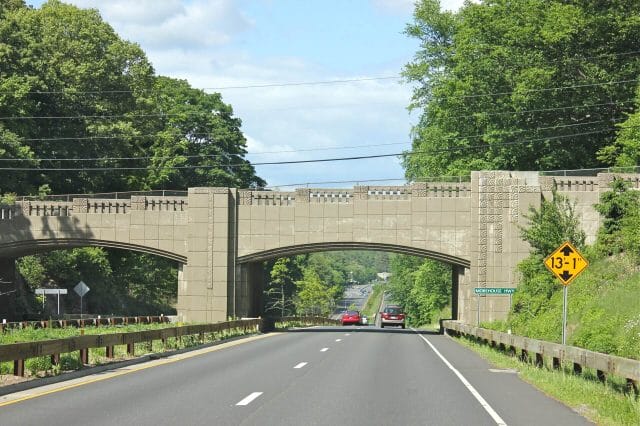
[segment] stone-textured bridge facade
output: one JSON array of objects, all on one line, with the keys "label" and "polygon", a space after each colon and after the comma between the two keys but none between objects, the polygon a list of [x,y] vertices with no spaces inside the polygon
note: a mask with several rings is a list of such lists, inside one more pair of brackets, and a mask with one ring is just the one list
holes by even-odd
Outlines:
[{"label": "stone-textured bridge facade", "polygon": [[[530,206],[538,207],[542,199],[550,196],[553,187],[574,200],[589,240],[594,240],[600,219],[593,207],[602,192],[608,190],[613,175],[604,173],[594,177],[547,177],[534,172],[489,171],[472,173],[470,182],[420,182],[398,187],[358,186],[351,189],[298,189],[294,192],[255,191],[230,188],[190,188],[184,196],[161,197],[135,196],[125,199],[74,198],[69,201],[24,201],[0,208],[0,281],[11,281],[14,258],[40,251],[85,246],[99,246],[135,250],[171,258],[179,263],[177,314],[186,321],[222,321],[228,317],[257,316],[262,310],[262,261],[272,258],[324,250],[370,249],[416,255],[439,260],[452,265],[453,317],[472,323],[479,313],[482,320],[503,318],[508,310],[508,299],[500,296],[483,296],[478,304],[473,287],[517,287],[516,263],[529,254],[529,246],[520,239],[520,226],[527,226],[525,215]],[[639,175],[625,175],[635,189],[640,189]]]}]

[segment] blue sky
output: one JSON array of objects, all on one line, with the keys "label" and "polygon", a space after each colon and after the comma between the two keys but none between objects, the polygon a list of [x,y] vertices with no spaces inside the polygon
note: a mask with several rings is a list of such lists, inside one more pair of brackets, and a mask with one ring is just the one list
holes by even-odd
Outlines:
[{"label": "blue sky", "polygon": [[[97,8],[103,17],[123,38],[140,44],[159,74],[188,80],[193,87],[220,92],[243,122],[242,129],[248,141],[248,159],[254,163],[398,153],[410,148],[410,129],[417,120],[417,114],[410,115],[406,108],[411,97],[411,88],[395,79],[373,79],[397,76],[417,51],[418,43],[402,34],[413,13],[413,0],[66,0],[76,6]],[[297,186],[346,187],[372,180],[401,179],[377,184],[402,184],[403,170],[397,157],[379,159],[256,167],[257,173],[272,187],[288,190],[291,183]],[[298,84],[270,87],[236,88],[244,86],[331,81],[335,80],[361,80],[337,84]],[[442,0],[443,8],[455,10],[462,5],[463,0]],[[28,4],[39,7],[44,1],[27,0]],[[343,183],[321,183],[330,181],[350,181]]]}]

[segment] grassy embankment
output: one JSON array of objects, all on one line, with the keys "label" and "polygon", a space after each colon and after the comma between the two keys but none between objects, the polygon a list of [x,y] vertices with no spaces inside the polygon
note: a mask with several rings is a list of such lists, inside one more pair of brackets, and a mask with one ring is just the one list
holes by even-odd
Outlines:
[{"label": "grassy embankment", "polygon": [[[568,290],[568,344],[596,351],[640,360],[640,273],[637,263],[622,256],[594,260],[587,270],[571,284]],[[498,367],[516,369],[522,378],[547,394],[561,401],[595,422],[604,425],[640,425],[640,399],[637,395],[625,394],[626,384],[623,378],[609,377],[606,384],[598,382],[596,372],[587,370],[580,376],[573,375],[570,366],[560,371],[552,371],[546,368],[539,368],[491,348],[467,339],[458,339],[461,343],[471,348]],[[562,288],[557,288],[537,313],[516,309],[506,321],[480,324],[484,327],[505,331],[510,328],[512,333],[548,341],[561,342]]]},{"label": "grassy embankment", "polygon": [[382,300],[384,287],[382,283],[378,283],[373,285],[372,290],[368,297],[362,310],[362,315],[368,318],[369,324],[373,324],[373,322],[380,306]]},{"label": "grassy embankment", "polygon": [[617,378],[610,378],[605,385],[597,380],[596,372],[585,369],[582,376],[577,376],[572,373],[571,366],[567,366],[560,371],[553,371],[546,368],[539,368],[531,364],[522,362],[517,358],[466,338],[459,338],[459,342],[473,350],[498,368],[511,369],[517,370],[519,377],[542,391],[546,394],[562,402],[582,415],[600,425],[640,425],[640,400],[632,394],[626,394],[622,391],[625,387],[624,380]]}]

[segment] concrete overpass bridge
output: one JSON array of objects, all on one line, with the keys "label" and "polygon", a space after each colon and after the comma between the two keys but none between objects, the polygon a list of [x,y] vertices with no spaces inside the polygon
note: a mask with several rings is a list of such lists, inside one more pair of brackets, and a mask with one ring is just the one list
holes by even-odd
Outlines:
[{"label": "concrete overpass bridge", "polygon": [[[229,316],[256,316],[262,307],[262,262],[268,259],[316,251],[359,249],[379,250],[425,257],[452,264],[453,316],[467,322],[475,321],[477,308],[473,287],[517,287],[515,265],[529,253],[528,244],[520,239],[519,226],[527,224],[523,214],[549,196],[553,187],[575,201],[589,240],[594,240],[600,219],[593,206],[613,178],[612,174],[602,173],[596,176],[551,177],[532,172],[487,171],[472,173],[470,182],[418,182],[403,186],[359,186],[349,189],[297,189],[293,192],[256,191],[231,188],[191,188],[180,196],[134,196],[124,199],[77,196],[66,201],[22,201],[0,207],[0,280],[12,280],[15,258],[42,251],[87,246],[109,247],[139,251],[165,257],[178,262],[178,315],[188,321],[223,321]],[[481,320],[504,318],[509,308],[505,297],[483,297],[479,308]],[[626,175],[637,189],[640,175]]]}]

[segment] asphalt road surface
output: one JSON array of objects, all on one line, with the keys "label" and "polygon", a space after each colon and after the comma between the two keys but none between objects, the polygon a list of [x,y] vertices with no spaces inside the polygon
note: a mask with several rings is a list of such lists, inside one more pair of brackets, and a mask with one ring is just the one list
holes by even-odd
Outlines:
[{"label": "asphalt road surface", "polygon": [[361,311],[372,289],[372,284],[360,284],[346,287],[343,298],[337,302],[331,318],[336,319],[340,319],[343,312],[353,305],[355,309]]},{"label": "asphalt road surface", "polygon": [[193,353],[185,359],[165,359],[87,377],[81,381],[0,397],[0,425],[297,425],[551,425],[584,425],[589,423],[575,412],[531,387],[510,371],[493,371],[485,361],[446,336],[396,329],[383,329],[363,326],[303,329],[272,335],[227,347],[216,347]]}]

